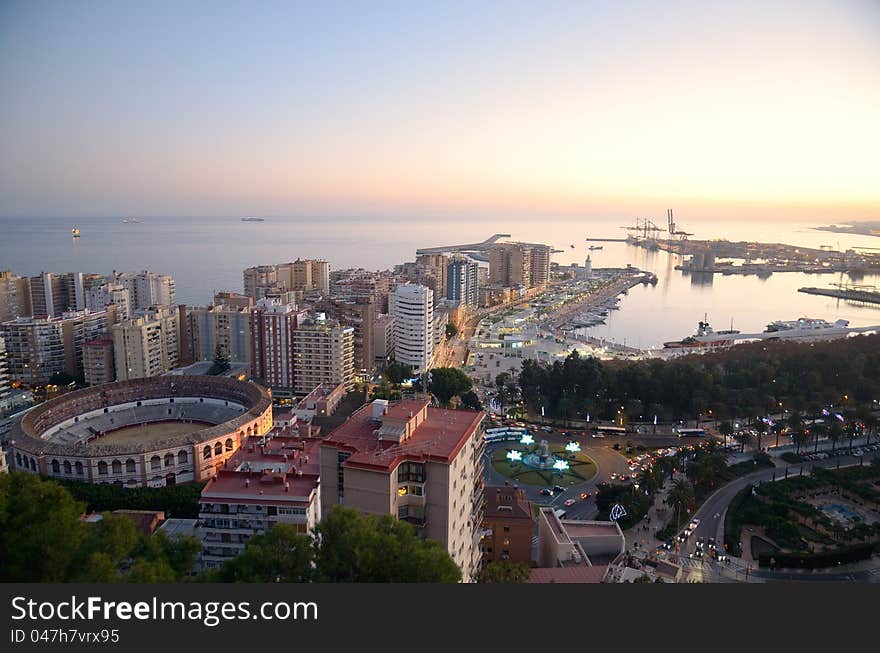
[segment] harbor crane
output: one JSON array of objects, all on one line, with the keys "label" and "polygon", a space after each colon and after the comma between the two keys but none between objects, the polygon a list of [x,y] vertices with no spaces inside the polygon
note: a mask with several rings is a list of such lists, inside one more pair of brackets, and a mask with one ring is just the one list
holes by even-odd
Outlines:
[{"label": "harbor crane", "polygon": [[673,216],[673,209],[667,209],[667,213],[668,231],[670,239],[671,239],[677,236],[681,240],[686,240],[688,236],[692,236],[694,234],[678,229]]},{"label": "harbor crane", "polygon": [[656,239],[658,234],[663,230],[654,223],[654,222],[646,218],[636,218],[635,225],[620,227],[628,231],[633,232],[636,237],[640,237],[645,240]]}]

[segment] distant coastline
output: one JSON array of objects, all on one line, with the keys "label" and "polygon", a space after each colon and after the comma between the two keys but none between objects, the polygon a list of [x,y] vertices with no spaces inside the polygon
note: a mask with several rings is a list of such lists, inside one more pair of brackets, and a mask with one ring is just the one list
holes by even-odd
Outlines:
[{"label": "distant coastline", "polygon": [[858,221],[841,225],[834,224],[826,226],[815,227],[814,229],[836,233],[842,233],[873,236],[880,237],[880,221],[875,221]]}]

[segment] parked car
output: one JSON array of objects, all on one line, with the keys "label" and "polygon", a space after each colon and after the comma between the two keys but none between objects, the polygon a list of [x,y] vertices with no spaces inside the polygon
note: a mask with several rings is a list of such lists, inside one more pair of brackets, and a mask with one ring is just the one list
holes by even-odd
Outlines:
[{"label": "parked car", "polygon": [[564,503],[565,506],[569,507],[575,504],[577,500],[573,499],[567,499]]},{"label": "parked car", "polygon": [[539,491],[541,495],[550,496],[554,495],[552,489],[548,488],[543,488]]},{"label": "parked car", "polygon": [[556,485],[552,488],[554,493],[564,493],[566,489],[566,488],[563,487],[559,485]]}]

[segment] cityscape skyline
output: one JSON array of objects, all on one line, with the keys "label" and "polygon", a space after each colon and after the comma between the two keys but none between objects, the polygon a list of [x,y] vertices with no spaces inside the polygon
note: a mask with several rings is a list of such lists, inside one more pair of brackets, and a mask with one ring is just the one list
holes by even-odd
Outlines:
[{"label": "cityscape skyline", "polygon": [[659,7],[638,3],[489,4],[475,10],[458,4],[417,8],[393,3],[317,8],[305,4],[263,3],[258,12],[240,3],[213,4],[207,21],[198,6],[80,3],[62,8],[40,3],[9,3],[0,12],[0,80],[9,92],[0,113],[0,216],[159,215],[290,215],[434,218],[467,215],[528,219],[537,216],[581,217],[629,214],[668,205],[714,217],[827,217],[834,220],[874,218],[880,205],[880,185],[870,156],[880,145],[873,109],[880,103],[880,9],[874,2],[792,2],[731,7],[683,1]]}]

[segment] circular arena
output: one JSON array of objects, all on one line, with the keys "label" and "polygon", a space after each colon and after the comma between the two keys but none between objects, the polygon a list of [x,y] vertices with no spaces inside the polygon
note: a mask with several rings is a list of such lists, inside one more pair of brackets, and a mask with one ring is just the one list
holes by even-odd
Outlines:
[{"label": "circular arena", "polygon": [[224,377],[198,376],[174,376],[132,380],[81,389],[51,400],[32,409],[13,425],[10,462],[15,469],[57,478],[134,487],[143,486],[159,487],[178,483],[207,481],[219,470],[249,436],[266,434],[272,427],[272,402],[270,393],[261,386]]}]

